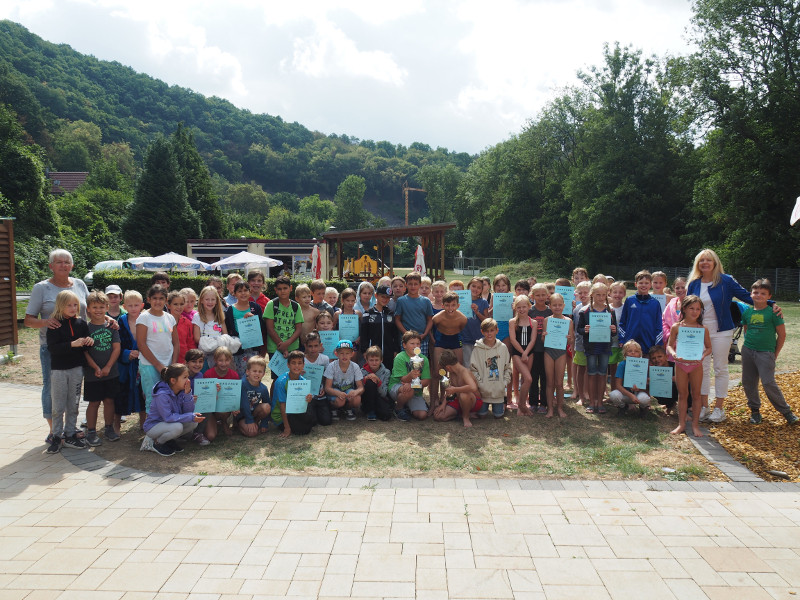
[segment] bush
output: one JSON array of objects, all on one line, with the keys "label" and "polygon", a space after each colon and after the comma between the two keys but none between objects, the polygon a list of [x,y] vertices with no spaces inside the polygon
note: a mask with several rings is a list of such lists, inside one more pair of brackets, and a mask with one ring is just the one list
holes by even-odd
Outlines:
[{"label": "bush", "polygon": [[[114,284],[118,285],[124,290],[137,290],[145,297],[150,286],[150,282],[153,272],[135,272],[120,270],[104,270],[94,274],[93,289],[103,290],[109,285]],[[194,289],[198,294],[208,283],[209,275],[189,275],[181,273],[170,273],[171,284],[169,289],[177,290],[187,287]],[[275,298],[274,286],[275,278],[265,279],[265,288],[262,292],[269,298]],[[334,287],[340,292],[348,287],[348,282],[341,280],[326,281],[327,286]],[[308,283],[308,280],[292,280],[293,291],[300,283]]]}]

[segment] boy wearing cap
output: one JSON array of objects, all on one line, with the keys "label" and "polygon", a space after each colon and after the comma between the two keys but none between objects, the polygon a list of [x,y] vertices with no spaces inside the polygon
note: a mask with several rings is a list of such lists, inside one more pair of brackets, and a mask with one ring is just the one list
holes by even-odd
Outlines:
[{"label": "boy wearing cap", "polygon": [[345,408],[345,417],[349,422],[356,419],[355,409],[361,406],[361,396],[364,390],[363,383],[363,375],[361,369],[352,360],[354,352],[352,343],[348,340],[341,340],[336,347],[335,354],[337,359],[329,363],[324,372],[324,389],[331,403],[331,409],[335,411],[340,408]]},{"label": "boy wearing cap", "polygon": [[394,357],[398,349],[397,330],[393,312],[387,307],[392,294],[391,287],[384,285],[379,285],[375,292],[375,305],[365,311],[360,320],[360,343],[362,348],[368,348],[372,346],[376,346],[381,349],[383,365],[391,371],[394,361]]},{"label": "boy wearing cap", "polygon": [[117,285],[112,284],[105,288],[105,294],[108,300],[108,309],[106,313],[108,316],[116,320],[121,316],[128,313],[125,309],[120,306],[123,295],[121,288]]}]

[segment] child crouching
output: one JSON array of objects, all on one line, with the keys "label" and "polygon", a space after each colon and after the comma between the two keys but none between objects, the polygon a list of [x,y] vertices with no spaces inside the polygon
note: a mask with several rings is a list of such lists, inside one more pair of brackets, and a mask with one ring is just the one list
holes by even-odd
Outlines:
[{"label": "child crouching", "polygon": [[175,363],[161,370],[161,381],[156,384],[153,390],[153,397],[144,426],[146,437],[142,447],[146,449],[148,439],[152,441],[152,450],[163,456],[169,456],[184,449],[175,441],[178,437],[192,432],[204,417],[194,412],[195,402],[191,390],[188,368],[183,363]]}]

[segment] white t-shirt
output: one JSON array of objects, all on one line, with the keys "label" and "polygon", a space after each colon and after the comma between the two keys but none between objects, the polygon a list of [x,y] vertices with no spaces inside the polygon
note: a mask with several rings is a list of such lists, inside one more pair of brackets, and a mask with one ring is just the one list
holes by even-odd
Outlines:
[{"label": "white t-shirt", "polygon": [[211,320],[207,322],[203,322],[198,313],[193,316],[192,321],[192,325],[197,325],[200,329],[201,336],[216,337],[222,335],[222,327],[217,321]]},{"label": "white t-shirt", "polygon": [[[147,327],[147,345],[149,349],[162,365],[167,366],[172,362],[173,349],[172,338],[172,333],[176,323],[174,317],[169,313],[164,311],[162,315],[158,317],[150,314],[149,310],[145,310],[140,315],[136,322],[136,326],[143,325]],[[154,366],[145,358],[144,354],[139,355],[140,364]]]},{"label": "white t-shirt", "polygon": [[356,382],[363,380],[363,375],[361,370],[355,362],[351,361],[348,367],[347,371],[343,372],[339,365],[338,359],[329,363],[324,372],[324,378],[331,380],[334,388],[341,391],[346,392],[356,388]]},{"label": "white t-shirt", "polygon": [[718,324],[716,312],[708,291],[711,284],[701,282],[701,288],[699,297],[704,306],[703,320],[703,324],[708,330],[710,335],[718,332]]}]

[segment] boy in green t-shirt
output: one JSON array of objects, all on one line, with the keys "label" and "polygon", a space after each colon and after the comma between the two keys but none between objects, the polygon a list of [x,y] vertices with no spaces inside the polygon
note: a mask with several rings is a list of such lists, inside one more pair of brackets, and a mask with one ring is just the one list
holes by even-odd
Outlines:
[{"label": "boy in green t-shirt", "polygon": [[784,416],[789,424],[795,424],[799,419],[791,410],[775,380],[775,368],[776,360],[784,344],[786,333],[783,319],[775,314],[768,303],[772,295],[771,283],[766,279],[759,279],[751,287],[752,307],[747,306],[742,316],[742,322],[745,328],[745,338],[742,350],[742,384],[751,411],[750,424],[758,424],[762,421],[758,383],[760,379],[767,397],[778,412]]},{"label": "boy in green t-shirt", "polygon": [[390,397],[396,402],[395,414],[399,420],[410,421],[412,416],[423,421],[428,415],[428,407],[423,396],[423,389],[430,384],[430,365],[427,357],[419,352],[421,341],[421,335],[415,331],[410,330],[405,332],[402,337],[403,350],[395,357],[388,385]]}]

